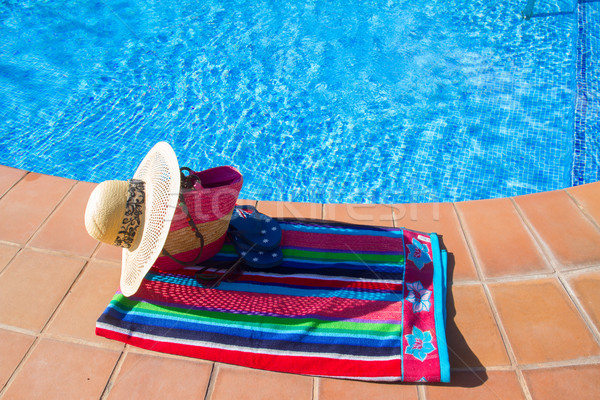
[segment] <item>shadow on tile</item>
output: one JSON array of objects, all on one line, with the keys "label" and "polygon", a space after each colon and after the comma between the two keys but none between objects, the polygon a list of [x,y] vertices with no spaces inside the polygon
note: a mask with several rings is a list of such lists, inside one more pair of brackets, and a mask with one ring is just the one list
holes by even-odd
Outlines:
[{"label": "shadow on tile", "polygon": [[484,385],[488,378],[487,372],[484,370],[475,370],[467,372],[463,371],[451,373],[451,381],[448,383],[428,383],[427,386],[451,387],[455,387],[472,388]]},{"label": "shadow on tile", "polygon": [[[456,310],[451,282],[453,281],[453,274],[455,267],[455,256],[444,246],[443,236],[439,234],[440,247],[447,251],[447,275],[446,322],[446,337],[448,345],[449,358],[451,363],[450,368],[464,367],[467,366],[478,370],[472,374],[460,374],[460,379],[454,379],[454,375],[451,371],[450,383],[441,383],[435,385],[447,386],[470,387],[475,387],[484,384],[487,380],[487,374],[482,363],[469,346],[464,336],[455,322]],[[464,365],[457,365],[457,360]]]},{"label": "shadow on tile", "polygon": [[[447,297],[446,301],[447,307],[446,333],[447,337],[449,357],[451,361],[451,368],[463,368],[467,363],[469,368],[477,369],[471,374],[461,374],[461,379],[455,379],[456,374],[451,371],[450,378],[450,383],[440,384],[446,386],[473,387],[479,386],[485,383],[488,377],[483,365],[479,359],[471,349],[467,343],[466,339],[458,328],[454,320],[456,315],[456,310],[454,304],[454,299],[452,290],[449,286],[447,293]],[[462,365],[457,365],[457,358]]]},{"label": "shadow on tile", "polygon": [[446,281],[448,289],[453,281],[453,277],[456,263],[454,254],[450,252],[447,248],[445,244],[443,235],[438,234],[438,238],[441,250],[446,250],[447,254],[447,266],[446,273],[447,277]]}]

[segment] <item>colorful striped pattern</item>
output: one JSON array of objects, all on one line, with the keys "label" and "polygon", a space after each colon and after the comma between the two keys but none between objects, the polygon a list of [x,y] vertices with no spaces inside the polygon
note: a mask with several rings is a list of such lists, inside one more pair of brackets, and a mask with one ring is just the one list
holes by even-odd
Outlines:
[{"label": "colorful striped pattern", "polygon": [[[281,220],[284,261],[281,266],[265,271],[247,270],[232,282],[223,282],[215,289],[204,288],[194,280],[195,268],[166,272],[153,269],[146,276],[139,291],[128,299],[118,292],[97,322],[96,334],[147,349],[274,371],[365,380],[396,381],[447,381],[449,377],[445,339],[445,280],[434,279],[435,274],[445,278],[445,263],[435,239],[428,243],[431,259],[437,253],[438,259],[419,269],[410,260],[406,241],[407,235],[417,234],[408,230],[307,223]],[[412,268],[415,275],[433,294],[427,312],[412,313],[416,291],[407,290],[406,277]],[[215,260],[233,260],[237,257],[231,245],[226,244]],[[419,332],[430,332],[434,352],[426,343],[430,336],[414,341],[415,326]],[[438,239],[435,235],[418,234],[422,238]]]}]

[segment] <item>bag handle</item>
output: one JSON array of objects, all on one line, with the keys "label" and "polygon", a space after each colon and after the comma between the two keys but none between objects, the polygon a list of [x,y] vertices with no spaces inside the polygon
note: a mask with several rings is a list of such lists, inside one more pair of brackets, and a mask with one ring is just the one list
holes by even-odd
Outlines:
[{"label": "bag handle", "polygon": [[[193,189],[196,182],[201,180],[200,179],[197,175],[194,174],[194,173],[190,168],[186,167],[182,167],[181,166],[180,171],[181,189]],[[188,171],[188,175],[184,175],[184,171]]]},{"label": "bag handle", "polygon": [[[163,248],[161,253],[173,261],[185,267],[196,265],[200,259],[203,252],[204,244],[204,240],[203,236],[196,225],[191,216],[182,192],[180,190],[179,197],[179,205],[183,211],[187,216],[187,222],[195,233],[196,237],[200,239],[200,250],[194,260],[188,262],[179,260],[172,256],[168,251]],[[199,177],[194,174],[188,167],[180,167],[181,181],[181,188],[192,189],[194,186],[196,181],[199,181]],[[183,171],[188,171],[189,175],[184,175]]]}]

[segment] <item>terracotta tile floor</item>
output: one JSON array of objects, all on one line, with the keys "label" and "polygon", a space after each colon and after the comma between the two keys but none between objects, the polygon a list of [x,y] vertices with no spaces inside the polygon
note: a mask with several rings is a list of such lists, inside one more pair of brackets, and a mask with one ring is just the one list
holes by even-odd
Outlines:
[{"label": "terracotta tile floor", "polygon": [[450,384],[377,384],[268,372],[146,351],[94,336],[94,323],[118,286],[120,250],[90,240],[83,226],[83,211],[93,185],[0,166],[0,373],[0,399],[58,398],[115,399],[185,398],[204,399],[298,399],[315,400],[338,399],[527,399],[600,398],[600,183],[553,192],[503,199],[439,204],[337,205],[243,200],[239,203],[256,205],[262,212],[274,216],[332,220],[437,231],[449,253],[448,339],[452,371]]}]

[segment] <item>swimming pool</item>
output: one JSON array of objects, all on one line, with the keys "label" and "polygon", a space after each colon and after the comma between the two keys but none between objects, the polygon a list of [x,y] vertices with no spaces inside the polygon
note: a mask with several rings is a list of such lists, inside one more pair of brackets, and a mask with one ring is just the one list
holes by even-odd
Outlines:
[{"label": "swimming pool", "polygon": [[600,2],[537,1],[531,20],[520,17],[526,1],[387,1],[365,2],[349,0],[276,2],[272,1],[182,0],[166,2],[105,0],[35,1],[6,1],[0,4],[0,155],[2,164],[81,180],[128,179],[152,144],[163,139],[172,144],[182,165],[198,169],[227,164],[239,167],[246,181],[240,197],[270,200],[373,203],[452,201],[518,195],[599,180],[598,36]]}]

